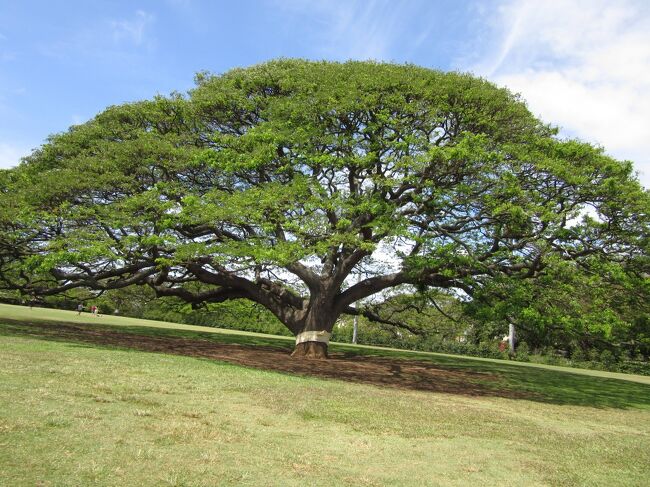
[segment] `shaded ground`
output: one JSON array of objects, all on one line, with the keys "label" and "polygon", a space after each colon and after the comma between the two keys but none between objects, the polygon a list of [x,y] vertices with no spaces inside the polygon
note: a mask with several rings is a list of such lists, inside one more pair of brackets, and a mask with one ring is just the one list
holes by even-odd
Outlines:
[{"label": "shaded ground", "polygon": [[152,336],[97,327],[88,327],[57,323],[30,323],[4,320],[10,326],[12,333],[55,340],[76,341],[134,349],[145,351],[166,353],[210,359],[266,370],[342,380],[353,382],[396,388],[477,396],[486,395],[513,398],[534,398],[535,394],[504,388],[499,374],[450,368],[420,360],[363,356],[340,353],[330,353],[330,360],[316,360],[292,359],[286,350],[268,346],[251,346],[229,343],[222,343],[207,339],[166,336]]},{"label": "shaded ground", "polygon": [[0,335],[29,337],[55,341],[90,343],[107,346],[196,357],[289,374],[321,377],[393,388],[489,397],[520,398],[537,402],[598,408],[640,408],[650,410],[650,384],[570,371],[562,371],[501,361],[479,361],[460,356],[431,354],[419,355],[402,351],[374,348],[352,348],[342,344],[334,344],[330,347],[332,360],[326,361],[290,359],[293,341],[276,337],[242,333],[219,333],[154,326],[141,326],[137,319],[127,325],[103,324],[101,318],[90,324],[25,317],[24,318],[0,317]]}]

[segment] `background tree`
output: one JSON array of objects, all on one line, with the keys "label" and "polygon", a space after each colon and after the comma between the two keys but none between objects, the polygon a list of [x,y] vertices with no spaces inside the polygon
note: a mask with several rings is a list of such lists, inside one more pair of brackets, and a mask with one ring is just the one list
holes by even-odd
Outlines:
[{"label": "background tree", "polygon": [[[174,296],[194,305],[246,298],[268,309],[298,338],[294,355],[325,356],[329,334],[341,313],[373,313],[352,308],[354,302],[396,287],[457,289],[471,296],[497,278],[523,279],[536,277],[551,256],[578,261],[595,254],[621,263],[643,253],[641,237],[647,228],[648,198],[632,174],[632,166],[607,157],[602,150],[580,142],[558,140],[553,129],[534,118],[518,97],[479,78],[409,66],[360,62],[337,63],[280,60],[215,76],[202,73],[188,96],[177,95],[110,108],[90,121],[52,138],[14,170],[2,177],[0,267],[6,286],[41,296],[79,287],[111,289],[144,283],[161,296]],[[191,281],[203,284],[197,292],[186,285]],[[594,218],[579,220],[587,208]]]},{"label": "background tree", "polygon": [[390,296],[384,296],[380,301],[360,303],[356,305],[365,319],[375,325],[384,325],[382,328],[397,338],[407,337],[415,343],[434,340],[441,341],[456,340],[463,335],[470,325],[468,320],[464,319],[462,302],[455,296],[446,292],[442,292],[435,289],[420,289],[410,293],[403,292]]},{"label": "background tree", "polygon": [[482,323],[494,323],[493,327],[486,327],[478,333],[504,333],[507,329],[507,323],[514,323],[517,327],[518,338],[526,342],[534,352],[540,352],[546,347],[556,350],[563,350],[572,356],[581,357],[605,351],[617,357],[623,355],[633,359],[640,354],[647,360],[650,350],[650,283],[642,269],[640,259],[628,263],[628,268],[624,269],[620,263],[604,261],[592,255],[585,266],[571,261],[547,258],[546,265],[536,278],[527,280],[495,279],[481,289],[466,306],[466,310]]}]

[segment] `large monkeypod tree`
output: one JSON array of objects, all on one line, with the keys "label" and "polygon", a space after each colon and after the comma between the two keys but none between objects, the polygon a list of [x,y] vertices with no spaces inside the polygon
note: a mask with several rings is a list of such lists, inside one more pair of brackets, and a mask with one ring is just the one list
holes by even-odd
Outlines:
[{"label": "large monkeypod tree", "polygon": [[412,292],[434,288],[456,290],[470,297],[494,278],[533,278],[544,269],[548,255],[578,261],[595,253],[623,261],[643,254],[643,228],[647,228],[648,198],[632,174],[631,164],[615,161],[587,143],[558,140],[555,130],[536,119],[517,96],[482,79],[412,66],[361,62],[336,63],[280,60],[219,75],[200,74],[191,93],[111,107],[91,120],[52,137],[17,167],[0,175],[0,271],[3,286],[34,295],[49,295],[80,287],[101,290],[136,285],[150,286],[161,296],[175,296],[195,305],[245,298],[265,306],[296,335],[295,356],[325,357],[330,334],[340,314],[362,314],[381,321],[370,309],[354,306],[355,302],[397,288]]}]

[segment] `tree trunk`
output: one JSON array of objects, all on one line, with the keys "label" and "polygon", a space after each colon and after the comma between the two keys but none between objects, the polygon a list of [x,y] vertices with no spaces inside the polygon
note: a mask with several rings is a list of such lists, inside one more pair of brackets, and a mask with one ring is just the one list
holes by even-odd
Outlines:
[{"label": "tree trunk", "polygon": [[300,331],[296,334],[296,345],[291,356],[295,358],[318,359],[328,359],[327,351],[329,340],[336,318],[335,313],[332,313],[330,306],[312,306],[299,328]]},{"label": "tree trunk", "polygon": [[296,344],[295,348],[290,357],[296,358],[317,359],[328,359],[327,350],[328,346],[326,343],[320,342],[309,341]]}]

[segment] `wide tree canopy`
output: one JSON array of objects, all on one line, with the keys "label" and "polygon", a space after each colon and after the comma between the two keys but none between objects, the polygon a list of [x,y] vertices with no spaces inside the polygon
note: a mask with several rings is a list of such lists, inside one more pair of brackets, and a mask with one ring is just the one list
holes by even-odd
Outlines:
[{"label": "wide tree canopy", "polygon": [[542,273],[549,258],[586,262],[595,255],[638,273],[647,272],[648,196],[633,176],[631,163],[613,160],[600,149],[578,141],[557,139],[555,130],[536,119],[517,96],[482,79],[412,66],[361,62],[336,63],[280,60],[219,75],[200,74],[191,93],[111,107],[91,120],[52,137],[17,168],[0,173],[0,274],[5,286],[33,295],[49,295],[80,287],[102,291],[136,284],[150,286],[161,296],[175,296],[195,304],[245,298],[265,306],[297,336],[296,354],[324,356],[331,327],[342,313],[362,313],[377,320],[370,309],[354,307],[354,302],[395,289],[454,289],[470,297],[496,279],[530,279]]}]

